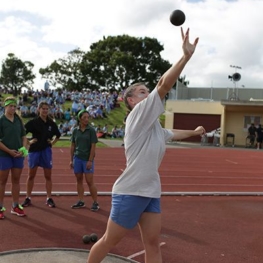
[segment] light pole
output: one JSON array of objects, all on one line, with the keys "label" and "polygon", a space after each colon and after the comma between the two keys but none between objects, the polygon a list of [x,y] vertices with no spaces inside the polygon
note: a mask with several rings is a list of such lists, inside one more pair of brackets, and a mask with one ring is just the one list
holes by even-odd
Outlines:
[{"label": "light pole", "polygon": [[228,78],[232,80],[234,84],[234,88],[231,95],[229,97],[230,100],[239,100],[238,95],[236,92],[236,82],[240,80],[241,78],[241,73],[240,75],[237,71],[237,69],[243,69],[240,66],[230,65],[230,67],[235,68],[235,73],[230,76],[229,74]]}]

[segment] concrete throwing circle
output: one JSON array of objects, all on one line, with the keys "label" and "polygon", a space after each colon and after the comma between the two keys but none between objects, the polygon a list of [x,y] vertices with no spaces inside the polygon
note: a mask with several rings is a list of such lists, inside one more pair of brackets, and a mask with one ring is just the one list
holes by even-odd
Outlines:
[{"label": "concrete throwing circle", "polygon": [[[5,252],[0,253],[0,263],[8,263],[6,262],[15,263],[56,263],[81,263],[86,262],[89,252],[88,250],[80,249],[46,248],[42,249],[33,249],[17,250]],[[102,262],[103,263],[138,263],[138,262],[130,259],[112,254],[108,254]]]}]

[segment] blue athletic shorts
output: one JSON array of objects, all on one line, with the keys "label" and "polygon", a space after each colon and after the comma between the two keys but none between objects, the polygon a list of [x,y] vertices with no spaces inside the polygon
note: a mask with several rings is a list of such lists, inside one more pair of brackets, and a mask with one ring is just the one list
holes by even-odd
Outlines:
[{"label": "blue athletic shorts", "polygon": [[139,196],[128,195],[124,195],[112,194],[112,206],[110,214],[110,218],[117,224],[125,228],[130,229],[134,228],[138,222],[140,218],[142,213],[147,212],[157,213],[161,213],[160,198],[151,198]]},{"label": "blue athletic shorts", "polygon": [[33,152],[29,152],[28,157],[28,165],[31,169],[38,166],[44,168],[51,169],[52,167],[52,151],[51,147],[49,147],[41,151]]},{"label": "blue athletic shorts", "polygon": [[10,157],[0,157],[0,171],[9,169],[14,168],[22,169],[24,166],[24,157],[16,157],[18,158]]},{"label": "blue athletic shorts", "polygon": [[93,174],[94,172],[94,162],[93,160],[91,169],[88,170],[86,169],[87,161],[82,160],[75,156],[74,157],[73,162],[74,172],[75,174],[80,173],[89,174]]}]

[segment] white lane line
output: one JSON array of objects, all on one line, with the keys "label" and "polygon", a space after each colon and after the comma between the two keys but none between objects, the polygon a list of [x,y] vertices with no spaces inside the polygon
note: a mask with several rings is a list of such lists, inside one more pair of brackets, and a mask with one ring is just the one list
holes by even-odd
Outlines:
[{"label": "white lane line", "polygon": [[226,159],[225,161],[230,163],[237,164],[239,163],[229,160]]},{"label": "white lane line", "polygon": [[[135,257],[136,257],[145,253],[145,250],[141,250],[143,251],[140,251],[131,255],[126,258],[131,259]],[[161,242],[159,246],[161,247],[162,246],[166,244],[165,242]]]},{"label": "white lane line", "polygon": [[63,154],[64,151],[61,149],[60,150]]}]

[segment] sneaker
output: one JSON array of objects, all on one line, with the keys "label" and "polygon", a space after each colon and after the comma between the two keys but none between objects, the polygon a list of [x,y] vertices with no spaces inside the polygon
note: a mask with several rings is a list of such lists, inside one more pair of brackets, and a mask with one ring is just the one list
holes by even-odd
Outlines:
[{"label": "sneaker", "polygon": [[28,197],[27,196],[22,204],[23,207],[27,207],[32,205],[31,201],[32,200]]},{"label": "sneaker", "polygon": [[56,207],[56,206],[52,198],[48,198],[46,202],[46,206],[47,205],[52,208]]},{"label": "sneaker", "polygon": [[78,201],[78,202],[70,207],[73,209],[84,208],[85,207],[85,203],[82,201]]},{"label": "sneaker", "polygon": [[11,214],[14,214],[21,217],[25,216],[25,213],[22,206],[20,205],[15,206],[17,207],[12,207],[11,210]]},{"label": "sneaker", "polygon": [[92,204],[91,211],[98,211],[99,209],[100,208],[98,203],[96,202],[95,202]]},{"label": "sneaker", "polygon": [[4,213],[5,210],[7,210],[3,207],[1,207],[0,210],[0,219],[4,219],[5,218]]}]

